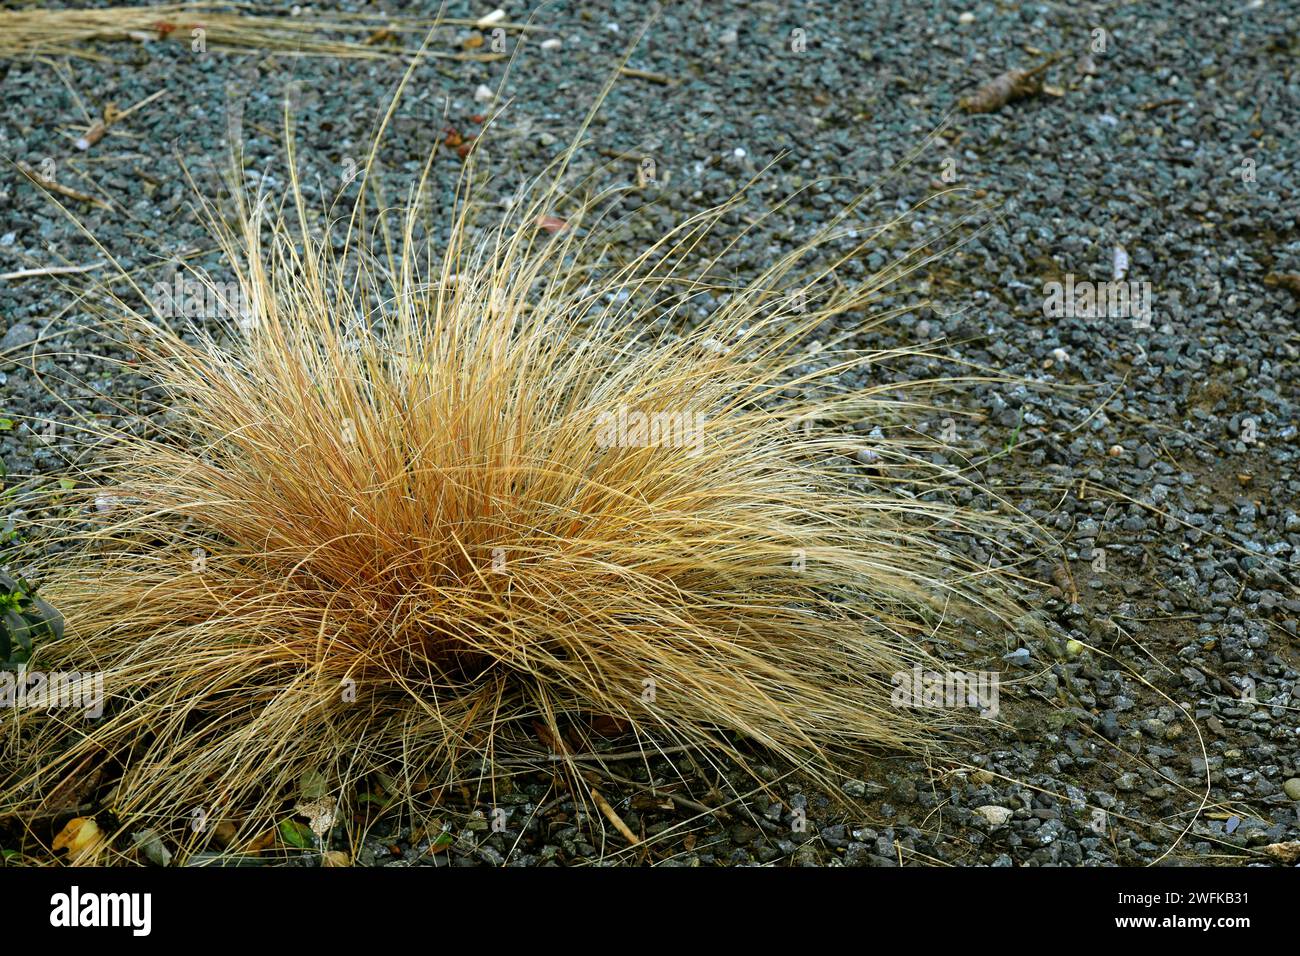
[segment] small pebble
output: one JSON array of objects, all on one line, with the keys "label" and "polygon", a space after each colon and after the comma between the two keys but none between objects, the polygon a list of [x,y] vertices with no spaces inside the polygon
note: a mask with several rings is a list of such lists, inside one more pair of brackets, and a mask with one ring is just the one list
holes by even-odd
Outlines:
[{"label": "small pebble", "polygon": [[1013,814],[1011,809],[995,805],[985,805],[974,809],[974,813],[979,815],[994,827],[1001,827],[1009,821]]}]

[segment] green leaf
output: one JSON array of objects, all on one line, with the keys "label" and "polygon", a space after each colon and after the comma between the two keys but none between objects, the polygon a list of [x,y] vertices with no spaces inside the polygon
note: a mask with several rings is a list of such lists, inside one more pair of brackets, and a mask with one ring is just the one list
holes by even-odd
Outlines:
[{"label": "green leaf", "polygon": [[0,431],[11,431],[14,426],[14,422],[8,418],[0,418]]},{"label": "green leaf", "polygon": [[[38,614],[42,630],[44,630],[56,640],[62,639],[64,632],[64,620],[62,614],[42,599],[33,594],[29,597]],[[31,616],[30,611],[27,616]]]},{"label": "green leaf", "polygon": [[75,480],[64,478],[59,480],[58,485],[64,490],[73,490],[76,486]]},{"label": "green leaf", "polygon": [[24,614],[10,610],[5,612],[4,617],[5,627],[13,639],[17,641],[22,649],[30,653],[32,649],[32,636],[33,626]]},{"label": "green leaf", "polygon": [[288,844],[300,849],[310,849],[312,845],[312,833],[307,826],[291,819],[286,819],[279,824],[279,831],[282,839]]},{"label": "green leaf", "polygon": [[299,781],[299,794],[302,799],[308,801],[318,800],[327,795],[328,789],[323,775],[314,769],[304,772]]},{"label": "green leaf", "polygon": [[172,855],[157,832],[153,830],[148,830],[132,834],[135,846],[140,849],[144,857],[156,866],[165,867],[170,865],[172,861]]}]

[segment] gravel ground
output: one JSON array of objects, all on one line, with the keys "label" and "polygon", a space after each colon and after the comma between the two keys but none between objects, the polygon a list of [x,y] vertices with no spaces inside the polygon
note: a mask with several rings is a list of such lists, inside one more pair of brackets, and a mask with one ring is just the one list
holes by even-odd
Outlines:
[{"label": "gravel ground", "polygon": [[[841,787],[860,809],[771,769],[766,793],[737,770],[612,763],[602,789],[625,823],[655,838],[634,854],[599,818],[586,822],[544,773],[525,773],[501,803],[505,833],[484,813],[447,813],[439,830],[377,832],[363,847],[338,847],[370,865],[550,865],[647,861],[673,865],[1098,865],[1267,863],[1266,845],[1300,839],[1300,680],[1296,631],[1300,600],[1296,399],[1300,254],[1295,186],[1300,100],[1294,4],[1175,0],[1124,4],[879,2],[872,4],[668,3],[630,63],[672,81],[623,77],[592,127],[591,164],[609,184],[635,178],[639,156],[653,156],[658,181],[618,238],[631,250],[693,212],[726,199],[756,171],[773,164],[734,221],[803,186],[808,192],[726,260],[736,276],[752,275],[918,148],[915,162],[886,179],[854,215],[866,227],[905,213],[907,238],[927,242],[980,202],[1006,213],[880,304],[920,303],[863,344],[936,343],[938,358],[914,362],[909,374],[950,373],[960,359],[1025,381],[972,383],[950,401],[959,414],[928,424],[974,474],[1060,536],[1068,562],[1042,561],[1025,572],[1054,586],[1028,590],[1025,604],[1049,636],[1025,642],[1013,634],[947,651],[962,668],[1002,670],[1001,721],[983,722],[948,756],[883,757],[851,770]],[[180,42],[100,43],[103,62],[48,60],[9,63],[0,150],[112,205],[77,207],[87,228],[129,270],[209,248],[174,154],[185,156],[199,184],[213,183],[232,111],[240,113],[251,170],[276,170],[279,101],[290,82],[302,83],[298,149],[307,179],[332,196],[350,159],[361,163],[374,118],[403,69],[399,63],[193,53]],[[41,423],[77,409],[145,428],[130,399],[142,383],[99,360],[108,353],[69,294],[48,277],[0,282],[0,417],[1,463],[14,480],[63,468],[73,446]],[[513,101],[484,148],[500,196],[559,152],[642,22],[644,5],[604,0],[549,5],[500,93]],[[476,89],[501,83],[505,64],[443,61],[420,70],[380,156],[392,190],[402,190],[435,138],[478,131]],[[11,166],[0,174],[0,271],[103,260],[102,254]],[[1045,315],[1045,282],[1114,279],[1120,246],[1130,280],[1150,283],[1151,321]],[[955,112],[959,98],[1006,69],[1036,66],[1053,54],[1044,93],[981,115]],[[168,95],[131,115],[86,154],[71,148],[79,127],[108,100],[123,108],[163,88]],[[435,168],[439,192],[449,194],[461,165],[450,149]],[[21,531],[21,501],[0,498],[0,520]],[[895,252],[885,248],[845,272],[880,268]],[[454,50],[469,31],[448,29],[435,43]],[[912,208],[952,184],[970,191]],[[726,814],[704,815],[696,805],[731,800]],[[450,14],[480,16],[490,8],[454,5]]]}]

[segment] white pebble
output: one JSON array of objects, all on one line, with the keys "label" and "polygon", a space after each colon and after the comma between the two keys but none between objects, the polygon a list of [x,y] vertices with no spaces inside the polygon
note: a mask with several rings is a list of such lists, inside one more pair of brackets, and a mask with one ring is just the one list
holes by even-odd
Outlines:
[{"label": "white pebble", "polygon": [[474,98],[477,102],[491,102],[495,97],[494,91],[486,85],[480,84],[475,91]]},{"label": "white pebble", "polygon": [[550,38],[543,41],[540,45],[541,49],[548,52],[552,52],[561,49],[563,44],[559,38]]},{"label": "white pebble", "polygon": [[1117,244],[1114,249],[1113,256],[1113,280],[1117,282],[1125,280],[1130,267],[1130,258],[1125,247],[1121,244]]},{"label": "white pebble", "polygon": [[1013,811],[1009,808],[993,805],[984,805],[986,806],[977,807],[973,812],[984,818],[990,825],[997,827],[1005,825],[1012,818]]}]

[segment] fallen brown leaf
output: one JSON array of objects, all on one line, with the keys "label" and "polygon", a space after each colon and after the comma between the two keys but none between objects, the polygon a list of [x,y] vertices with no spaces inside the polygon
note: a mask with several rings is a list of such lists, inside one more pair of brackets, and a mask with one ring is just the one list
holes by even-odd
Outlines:
[{"label": "fallen brown leaf", "polygon": [[628,721],[611,715],[599,715],[592,718],[591,725],[593,730],[605,737],[610,738],[622,736],[630,730],[630,725]]},{"label": "fallen brown leaf", "polygon": [[84,759],[62,780],[53,789],[43,802],[42,812],[54,815],[71,810],[76,810],[84,799],[90,795],[99,785],[103,776],[102,766],[91,767],[97,756],[91,753]]},{"label": "fallen brown leaf", "polygon": [[535,734],[540,742],[554,753],[559,754],[564,754],[567,749],[543,723],[534,719],[531,723]]},{"label": "fallen brown leaf", "polygon": [[998,76],[986,83],[969,96],[962,98],[959,103],[963,109],[970,113],[987,113],[995,111],[1008,103],[1039,94],[1043,91],[1042,73],[1053,61],[1049,61],[1035,68],[1027,70],[1012,69]]},{"label": "fallen brown leaf", "polygon": [[1263,853],[1284,864],[1291,865],[1300,862],[1300,841],[1288,841],[1269,845],[1262,847]]},{"label": "fallen brown leaf", "polygon": [[1263,280],[1266,285],[1283,288],[1295,295],[1300,296],[1300,274],[1270,274],[1265,276]]},{"label": "fallen brown leaf", "polygon": [[260,836],[251,841],[245,848],[245,852],[252,854],[258,853],[272,846],[275,842],[279,831],[274,827],[267,830]]},{"label": "fallen brown leaf", "polygon": [[1052,581],[1060,590],[1065,600],[1071,604],[1078,603],[1078,591],[1071,572],[1067,566],[1063,564],[1055,567],[1051,574]]},{"label": "fallen brown leaf", "polygon": [[91,862],[106,845],[106,838],[93,818],[89,817],[78,817],[68,822],[53,841],[53,849],[56,853],[66,848],[69,852],[68,862],[74,865],[83,865]]},{"label": "fallen brown leaf", "polygon": [[215,827],[213,833],[213,838],[219,846],[226,848],[230,846],[234,841],[237,835],[237,831],[234,823],[228,820],[222,820]]},{"label": "fallen brown leaf", "polygon": [[536,223],[538,227],[553,235],[562,231],[568,227],[567,222],[560,218],[553,216],[543,214],[538,216]]}]

